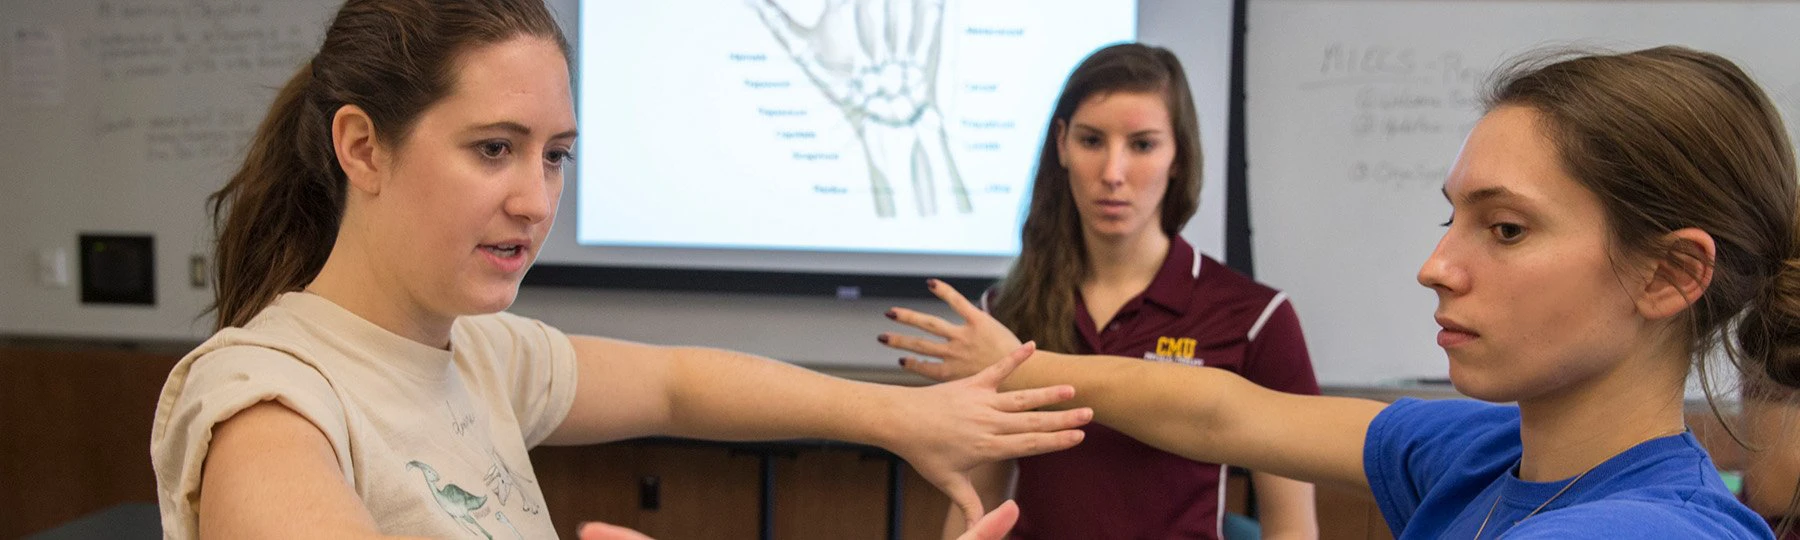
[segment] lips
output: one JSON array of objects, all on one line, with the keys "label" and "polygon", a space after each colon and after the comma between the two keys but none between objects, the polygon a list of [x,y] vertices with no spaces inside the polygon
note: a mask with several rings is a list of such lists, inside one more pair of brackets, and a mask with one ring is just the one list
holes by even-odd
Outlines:
[{"label": "lips", "polygon": [[1439,315],[1434,318],[1441,328],[1437,335],[1437,342],[1440,347],[1450,348],[1462,345],[1479,338],[1480,334],[1469,328],[1445,316]]},{"label": "lips", "polygon": [[502,245],[484,245],[480,248],[503,258],[509,258],[517,255],[523,250],[522,246],[511,244],[506,244]]},{"label": "lips", "polygon": [[497,242],[479,244],[477,249],[485,255],[487,260],[493,264],[496,269],[503,273],[510,274],[521,271],[526,265],[531,244],[525,239],[509,239]]},{"label": "lips", "polygon": [[1102,200],[1094,202],[1096,206],[1103,214],[1110,215],[1116,215],[1125,213],[1130,207],[1130,203],[1125,201],[1109,200]]}]

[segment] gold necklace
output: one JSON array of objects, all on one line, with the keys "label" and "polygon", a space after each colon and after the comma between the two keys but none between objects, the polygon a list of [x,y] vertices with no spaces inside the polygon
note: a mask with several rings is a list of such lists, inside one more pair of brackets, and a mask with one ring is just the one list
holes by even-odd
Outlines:
[{"label": "gold necklace", "polygon": [[[1624,452],[1623,450],[1594,465],[1585,470],[1567,483],[1561,489],[1535,508],[1525,516],[1515,521],[1515,525],[1533,516],[1570,489],[1576,483],[1601,464]],[[1497,493],[1496,498],[1478,529],[1473,540],[1479,540],[1504,494]],[[1685,432],[1685,426],[1683,429],[1659,434],[1653,436],[1626,449],[1628,450],[1649,441]]]}]

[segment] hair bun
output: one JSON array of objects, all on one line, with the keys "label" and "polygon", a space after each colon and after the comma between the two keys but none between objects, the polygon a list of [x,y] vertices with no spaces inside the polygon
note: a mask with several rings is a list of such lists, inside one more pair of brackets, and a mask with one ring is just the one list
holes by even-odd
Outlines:
[{"label": "hair bun", "polygon": [[[1754,357],[1764,358],[1762,374],[1769,382],[1792,389],[1800,389],[1800,258],[1790,258],[1780,262],[1763,290],[1748,308],[1740,324],[1739,337],[1745,352]],[[1762,381],[1745,381],[1753,386]],[[1753,378],[1758,378],[1755,373],[1745,373]]]}]

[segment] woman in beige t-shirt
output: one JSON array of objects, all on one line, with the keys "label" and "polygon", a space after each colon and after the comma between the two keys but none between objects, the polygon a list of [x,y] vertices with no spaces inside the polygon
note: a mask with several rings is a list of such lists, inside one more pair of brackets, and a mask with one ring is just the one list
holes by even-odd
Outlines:
[{"label": "woman in beige t-shirt", "polygon": [[[536,321],[504,314],[552,224],[575,134],[567,44],[540,0],[465,2],[349,0],[337,14],[317,54],[280,90],[239,171],[211,200],[218,229],[217,334],[176,365],[159,403],[151,444],[166,537],[352,537],[385,535],[488,538],[555,537],[526,451],[536,444],[583,444],[659,434],[714,439],[826,438],[880,445],[904,457],[973,517],[984,515],[966,472],[977,464],[1074,446],[1092,411],[1031,412],[1073,396],[1067,385],[997,394],[995,385],[1031,351],[1022,347],[984,377],[918,389],[855,383],[740,353],[708,349],[659,347],[595,337],[569,336]],[[1017,514],[1010,505],[984,518],[973,537],[998,538]],[[624,533],[593,528],[592,538]]]}]

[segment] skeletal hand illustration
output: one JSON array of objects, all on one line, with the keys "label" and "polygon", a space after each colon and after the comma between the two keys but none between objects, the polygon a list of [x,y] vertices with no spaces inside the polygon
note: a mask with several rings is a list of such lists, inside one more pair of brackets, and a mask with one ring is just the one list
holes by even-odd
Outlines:
[{"label": "skeletal hand illustration", "polygon": [[817,20],[803,25],[773,0],[749,0],[764,24],[824,96],[837,106],[857,135],[867,161],[877,215],[888,219],[896,215],[894,190],[889,181],[890,171],[904,170],[909,176],[919,216],[937,214],[936,177],[948,177],[950,195],[961,213],[973,212],[969,196],[954,160],[936,90],[941,54],[944,0],[828,0]]}]

